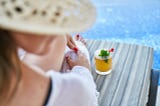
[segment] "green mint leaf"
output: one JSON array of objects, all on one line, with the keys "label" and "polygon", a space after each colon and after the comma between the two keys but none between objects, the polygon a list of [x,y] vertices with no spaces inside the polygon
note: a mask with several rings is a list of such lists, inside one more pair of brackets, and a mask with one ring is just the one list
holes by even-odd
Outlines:
[{"label": "green mint leaf", "polygon": [[101,50],[99,56],[109,56],[110,54],[111,53],[105,50]]}]

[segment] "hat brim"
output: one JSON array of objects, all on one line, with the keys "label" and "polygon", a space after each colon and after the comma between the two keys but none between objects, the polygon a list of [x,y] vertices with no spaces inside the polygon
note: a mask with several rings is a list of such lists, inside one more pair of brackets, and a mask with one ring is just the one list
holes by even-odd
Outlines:
[{"label": "hat brim", "polygon": [[79,15],[75,16],[72,19],[72,16],[66,16],[69,17],[67,22],[63,24],[62,25],[62,21],[60,24],[53,24],[40,22],[44,20],[42,18],[38,18],[40,19],[35,21],[32,19],[33,20],[28,20],[23,17],[22,18],[24,19],[22,19],[17,16],[13,18],[5,16],[4,17],[4,13],[1,13],[2,11],[1,9],[0,13],[0,18],[1,16],[0,23],[0,28],[3,29],[14,31],[30,33],[33,33],[37,35],[50,35],[48,36],[57,35],[63,35],[67,33],[73,33],[85,31],[87,29],[93,24],[96,19],[96,11],[95,7],[88,2],[87,3],[87,4],[83,6],[83,9],[81,10]]}]

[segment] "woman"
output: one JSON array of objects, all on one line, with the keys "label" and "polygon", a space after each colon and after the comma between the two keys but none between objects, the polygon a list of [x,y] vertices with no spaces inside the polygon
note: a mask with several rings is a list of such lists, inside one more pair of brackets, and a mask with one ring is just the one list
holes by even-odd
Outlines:
[{"label": "woman", "polygon": [[[38,0],[35,1],[31,0],[24,0],[26,1],[18,0],[0,0],[0,14],[1,18],[0,23],[0,105],[3,106],[69,106],[97,106],[96,90],[94,82],[90,72],[90,68],[89,63],[83,54],[84,53],[78,52],[77,54],[78,58],[74,61],[70,58],[66,59],[71,69],[70,73],[62,74],[49,69],[54,69],[59,70],[63,60],[65,47],[68,40],[66,36],[63,35],[66,33],[76,32],[87,28],[91,24],[93,20],[87,16],[86,9],[94,18],[94,8],[90,5],[88,1],[73,1],[67,0],[63,1],[59,0],[44,0],[46,1]],[[18,47],[23,49],[35,57],[37,59],[29,59],[24,62],[19,59],[18,54]],[[38,73],[45,70],[46,74]],[[80,12],[81,17],[76,16]],[[45,62],[46,61],[47,65],[43,65]],[[50,14],[54,13],[54,17]],[[59,47],[57,52],[56,47]],[[33,64],[38,67],[33,67]],[[47,57],[51,57],[51,59]],[[54,62],[52,66],[52,62]]]}]

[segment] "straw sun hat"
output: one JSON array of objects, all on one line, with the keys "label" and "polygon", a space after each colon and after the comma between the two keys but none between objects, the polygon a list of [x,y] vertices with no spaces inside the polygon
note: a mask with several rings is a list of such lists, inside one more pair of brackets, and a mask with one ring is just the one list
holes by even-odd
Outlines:
[{"label": "straw sun hat", "polygon": [[68,33],[79,32],[84,30],[90,27],[95,20],[96,14],[95,8],[94,7],[89,0],[0,0],[0,29],[3,29],[15,31],[25,32],[37,34],[42,34],[51,35],[55,34],[59,35]]}]

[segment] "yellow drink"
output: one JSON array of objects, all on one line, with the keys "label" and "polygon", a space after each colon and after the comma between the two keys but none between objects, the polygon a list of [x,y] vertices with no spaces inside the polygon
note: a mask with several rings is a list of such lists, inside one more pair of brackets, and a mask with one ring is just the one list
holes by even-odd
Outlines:
[{"label": "yellow drink", "polygon": [[109,57],[101,57],[98,55],[100,51],[101,50],[97,50],[95,53],[94,59],[95,63],[96,73],[103,75],[109,74],[111,72],[112,66],[112,59],[109,55]]},{"label": "yellow drink", "polygon": [[110,58],[105,60],[97,59],[95,56],[95,63],[96,69],[102,72],[105,72],[111,70],[112,66],[112,58]]}]

